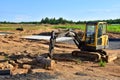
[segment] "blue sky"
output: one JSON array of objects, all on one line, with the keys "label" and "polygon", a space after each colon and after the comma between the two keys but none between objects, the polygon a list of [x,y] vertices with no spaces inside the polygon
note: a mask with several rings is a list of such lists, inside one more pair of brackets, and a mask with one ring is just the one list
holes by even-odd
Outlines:
[{"label": "blue sky", "polygon": [[89,20],[113,19],[120,18],[120,0],[0,0],[0,21],[11,21],[15,22],[28,21],[39,21],[43,18],[47,17],[51,18],[55,17],[56,18],[62,17],[66,19],[75,21],[82,20],[80,21]]}]

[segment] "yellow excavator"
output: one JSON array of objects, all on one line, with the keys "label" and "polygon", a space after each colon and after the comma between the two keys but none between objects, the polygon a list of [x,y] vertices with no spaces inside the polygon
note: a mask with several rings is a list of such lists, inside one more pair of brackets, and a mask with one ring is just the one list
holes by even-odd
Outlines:
[{"label": "yellow excavator", "polygon": [[[75,44],[77,45],[78,49],[81,49],[78,51],[73,51],[72,54],[74,56],[86,57],[96,61],[103,60],[107,62],[109,62],[109,59],[110,57],[107,52],[106,48],[110,47],[109,46],[109,41],[107,33],[106,35],[107,27],[107,23],[105,22],[87,22],[85,28],[85,33],[84,31],[83,37],[81,37],[75,32],[71,30],[61,32],[57,33],[54,31],[51,32],[51,35],[49,47],[49,54],[48,54],[51,59],[53,58],[54,46],[57,38],[62,37],[66,35],[68,35],[72,37]],[[115,59],[117,57],[112,56],[114,57],[111,57],[111,59]]]}]

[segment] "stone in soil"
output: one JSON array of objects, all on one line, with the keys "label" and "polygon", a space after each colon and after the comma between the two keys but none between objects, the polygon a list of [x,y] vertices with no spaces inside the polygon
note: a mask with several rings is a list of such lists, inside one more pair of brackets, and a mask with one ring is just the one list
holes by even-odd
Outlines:
[{"label": "stone in soil", "polygon": [[24,69],[31,69],[31,65],[25,64],[23,66]]}]

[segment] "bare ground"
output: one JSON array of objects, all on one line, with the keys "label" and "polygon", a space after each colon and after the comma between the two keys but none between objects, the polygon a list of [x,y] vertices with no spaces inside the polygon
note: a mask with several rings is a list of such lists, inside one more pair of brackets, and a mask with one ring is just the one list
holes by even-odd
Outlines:
[{"label": "bare ground", "polygon": [[[65,43],[57,43],[55,49],[55,54],[54,56],[62,57],[68,59],[73,59],[77,61],[57,61],[57,62],[54,68],[49,70],[45,69],[42,68],[36,61],[34,62],[35,57],[39,55],[43,55],[47,53],[48,53],[49,42],[47,41],[42,40],[40,41],[36,41],[21,39],[22,36],[26,35],[35,34],[39,34],[43,32],[50,32],[53,30],[51,29],[47,29],[43,30],[33,30],[18,32],[20,31],[15,31],[15,34],[13,34],[6,36],[0,36],[0,45],[1,43],[0,50],[0,54],[3,56],[7,56],[8,58],[8,60],[3,63],[1,61],[0,66],[1,70],[9,64],[10,65],[6,67],[9,68],[10,68],[12,72],[10,73],[13,75],[9,76],[0,76],[0,80],[40,80],[49,80],[47,79],[54,80],[94,80],[119,80],[120,78],[120,58],[110,63],[107,63],[105,67],[100,67],[98,63],[93,62],[89,61],[81,61],[81,59],[77,57],[73,57],[71,56],[71,52],[75,50],[78,50],[76,46],[71,44]],[[118,34],[114,34],[110,33],[109,35],[114,38],[120,38],[120,35]],[[114,51],[116,51],[115,49]]]}]

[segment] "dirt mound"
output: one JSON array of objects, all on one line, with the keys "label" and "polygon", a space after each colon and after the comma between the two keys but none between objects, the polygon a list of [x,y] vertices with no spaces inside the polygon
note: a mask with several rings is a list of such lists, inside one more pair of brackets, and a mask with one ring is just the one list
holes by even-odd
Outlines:
[{"label": "dirt mound", "polygon": [[108,33],[109,38],[120,38],[120,33]]}]

